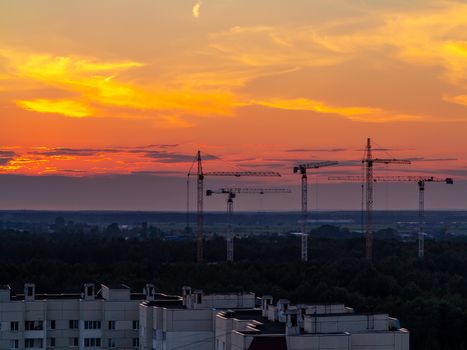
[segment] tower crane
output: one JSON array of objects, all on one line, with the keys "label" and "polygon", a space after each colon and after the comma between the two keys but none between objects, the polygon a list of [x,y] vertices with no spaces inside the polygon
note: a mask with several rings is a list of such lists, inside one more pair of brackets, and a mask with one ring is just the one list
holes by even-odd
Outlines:
[{"label": "tower crane", "polygon": [[291,193],[291,190],[289,189],[255,188],[223,188],[216,190],[207,190],[205,195],[210,196],[214,194],[227,194],[227,209],[228,219],[227,246],[227,261],[232,262],[234,261],[234,239],[232,223],[233,221],[233,200],[237,194],[257,194],[261,195],[266,194]]},{"label": "tower crane", "polygon": [[324,161],[320,162],[313,162],[301,164],[293,167],[293,173],[301,173],[301,213],[302,217],[301,256],[301,261],[308,261],[308,235],[306,232],[306,225],[308,213],[308,187],[307,178],[308,180],[307,171],[309,169],[318,169],[324,167],[338,165],[338,161]]},{"label": "tower crane", "polygon": [[[222,171],[204,172],[203,169],[201,151],[198,150],[193,166],[196,161],[197,165],[197,174],[196,172],[197,180],[197,234],[196,238],[197,244],[197,262],[200,263],[204,260],[203,254],[204,232],[203,233],[204,219],[203,199],[204,195],[204,180],[205,176],[234,177],[242,177],[246,176],[257,177],[278,177],[282,176],[278,172],[266,171],[258,172],[260,171]],[[195,174],[191,173],[191,168],[187,174],[188,180],[190,176]]]},{"label": "tower crane", "polygon": [[[425,200],[425,182],[443,182],[447,184],[453,184],[454,182],[452,178],[442,178],[430,176],[377,176],[373,178],[373,182],[415,182],[418,184],[419,194],[419,210],[418,245],[418,255],[421,259],[424,255],[424,232]],[[360,182],[364,180],[364,178],[360,176],[335,176],[327,178],[330,180],[347,181],[358,181]]]},{"label": "tower crane", "polygon": [[373,220],[373,164],[412,164],[409,160],[390,158],[373,158],[372,153],[371,139],[368,137],[364,157],[361,163],[365,165],[366,200],[366,258],[370,261],[372,261],[373,255],[373,232],[372,228]]}]

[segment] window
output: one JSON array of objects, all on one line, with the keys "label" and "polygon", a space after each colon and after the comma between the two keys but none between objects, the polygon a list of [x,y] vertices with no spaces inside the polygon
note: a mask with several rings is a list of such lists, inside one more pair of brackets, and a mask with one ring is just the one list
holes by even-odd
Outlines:
[{"label": "window", "polygon": [[202,302],[202,294],[200,293],[199,292],[196,296],[197,300],[196,301],[197,304],[201,304]]},{"label": "window", "polygon": [[79,327],[79,321],[77,320],[69,320],[69,329],[78,329]]},{"label": "window", "polygon": [[32,297],[34,293],[33,292],[33,288],[32,286],[28,286],[27,289],[27,295],[28,297]]},{"label": "window", "polygon": [[25,348],[43,348],[43,339],[37,338],[39,339],[25,339]]},{"label": "window", "polygon": [[133,347],[139,347],[139,338],[133,338],[132,344],[133,342]]},{"label": "window", "polygon": [[25,321],[25,330],[29,331],[30,330],[43,330],[43,321]]},{"label": "window", "polygon": [[108,347],[111,348],[115,348],[115,340],[111,338],[109,338],[108,341]]},{"label": "window", "polygon": [[79,338],[77,337],[72,337],[74,338],[69,338],[69,346],[72,347],[78,347],[79,345]]},{"label": "window", "polygon": [[115,321],[108,321],[108,329],[111,330],[115,330]]},{"label": "window", "polygon": [[100,347],[101,345],[101,339],[99,338],[85,338],[84,341],[84,347]]},{"label": "window", "polygon": [[87,296],[93,296],[93,286],[88,286],[87,289]]},{"label": "window", "polygon": [[14,339],[10,340],[10,348],[13,349],[18,349],[19,347],[19,340],[17,339]]},{"label": "window", "polygon": [[11,321],[10,324],[10,331],[18,331],[19,329],[19,322],[17,321]]},{"label": "window", "polygon": [[139,320],[133,320],[132,325],[132,329],[134,330],[138,330],[139,328]]},{"label": "window", "polygon": [[55,328],[56,330],[56,321],[54,320],[50,320],[50,329],[54,330]]},{"label": "window", "polygon": [[101,329],[101,321],[85,321],[84,324],[84,329]]},{"label": "window", "polygon": [[48,347],[55,347],[56,339],[54,338],[49,338],[48,341]]}]

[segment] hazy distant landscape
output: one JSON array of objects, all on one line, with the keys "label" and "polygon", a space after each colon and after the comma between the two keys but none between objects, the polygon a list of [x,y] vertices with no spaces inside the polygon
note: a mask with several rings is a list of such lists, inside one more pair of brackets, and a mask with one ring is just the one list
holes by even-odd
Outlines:
[{"label": "hazy distant landscape", "polygon": [[[0,226],[6,229],[24,229],[30,231],[54,231],[52,226],[59,217],[65,226],[75,226],[87,232],[92,228],[97,232],[104,232],[106,227],[111,224],[117,224],[122,232],[129,231],[143,224],[154,227],[162,231],[166,234],[179,234],[187,237],[187,225],[189,229],[188,233],[193,233],[196,218],[194,213],[178,212],[98,211],[15,211],[0,211]],[[297,212],[237,212],[233,218],[236,233],[243,235],[259,233],[293,233],[300,229],[301,214]],[[425,215],[425,232],[431,236],[440,236],[445,235],[460,236],[467,235],[467,211],[427,211]],[[418,228],[418,211],[374,211],[374,227],[379,230],[389,228],[394,230],[401,234],[410,234],[416,232]],[[354,232],[361,232],[362,224],[362,215],[360,211],[320,211],[309,214],[308,228],[311,229],[326,225],[340,226]],[[223,212],[205,212],[204,217],[208,235],[222,235],[227,223],[227,215]]]}]

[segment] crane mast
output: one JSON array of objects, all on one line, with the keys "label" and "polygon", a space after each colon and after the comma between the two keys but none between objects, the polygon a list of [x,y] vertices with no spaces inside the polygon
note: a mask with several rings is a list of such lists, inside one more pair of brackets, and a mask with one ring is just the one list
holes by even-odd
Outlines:
[{"label": "crane mast", "polygon": [[308,235],[306,232],[306,223],[308,219],[308,182],[307,169],[317,169],[323,167],[336,165],[339,163],[335,161],[324,161],[322,162],[315,162],[300,164],[293,168],[293,172],[302,174],[301,175],[301,218],[302,222],[301,227],[302,232],[301,239],[301,260],[306,262],[308,259]]},{"label": "crane mast", "polygon": [[425,179],[421,179],[417,181],[419,189],[419,221],[418,244],[418,257],[420,258],[424,257],[424,226],[425,198]]},{"label": "crane mast", "polygon": [[[197,253],[196,255],[198,263],[202,263],[204,259],[204,209],[203,205],[204,189],[204,180],[206,176],[216,176],[225,177],[223,176],[240,177],[248,176],[255,177],[281,177],[280,173],[276,172],[268,171],[222,171],[204,172],[203,168],[201,152],[199,149],[195,160],[197,164],[197,232],[196,236],[197,248]],[[189,170],[187,183],[191,175],[195,175]],[[189,190],[187,185],[187,198],[189,195]],[[189,198],[187,200],[187,207],[189,207]]]},{"label": "crane mast", "polygon": [[373,188],[374,176],[373,167],[375,163],[386,164],[412,164],[409,160],[390,158],[373,158],[372,151],[371,139],[368,137],[365,151],[365,155],[362,162],[365,166],[366,199],[366,218],[365,251],[366,258],[371,262],[373,258]]},{"label": "crane mast", "polygon": [[371,143],[371,139],[369,137],[367,140],[366,153],[366,158],[364,161],[366,164],[365,181],[366,179],[366,220],[365,251],[365,255],[368,260],[372,261],[373,251],[373,233],[372,229],[373,221],[373,163]]},{"label": "crane mast", "polygon": [[277,189],[255,188],[223,188],[216,190],[207,190],[205,195],[210,196],[214,194],[227,194],[227,205],[228,227],[227,235],[226,239],[227,245],[227,262],[234,262],[234,245],[233,222],[233,200],[237,194],[257,194],[262,195],[268,193],[291,193],[290,189]]},{"label": "crane mast", "polygon": [[203,200],[204,188],[204,177],[202,165],[201,153],[202,152],[198,151],[197,158],[197,235],[196,239],[197,243],[197,262],[202,262],[204,257],[203,256],[203,249],[204,237],[203,233],[204,219]]},{"label": "crane mast", "polygon": [[228,195],[227,206],[228,223],[227,242],[227,261],[232,262],[234,261],[234,245],[233,224],[233,198],[235,198],[235,193],[231,192],[230,191]]}]

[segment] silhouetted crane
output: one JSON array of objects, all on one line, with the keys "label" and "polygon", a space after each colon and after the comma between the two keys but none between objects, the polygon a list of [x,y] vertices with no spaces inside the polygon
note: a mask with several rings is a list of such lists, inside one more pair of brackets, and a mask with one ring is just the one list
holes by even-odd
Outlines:
[{"label": "silhouetted crane", "polygon": [[214,194],[227,194],[227,203],[228,225],[228,229],[226,241],[227,241],[227,261],[232,262],[234,261],[234,239],[232,223],[233,221],[233,200],[237,194],[257,194],[261,195],[266,194],[291,193],[291,190],[287,189],[258,188],[223,188],[216,190],[207,190],[205,195],[210,196]]},{"label": "silhouetted crane", "polygon": [[368,137],[364,156],[362,162],[365,166],[366,199],[366,258],[370,261],[372,261],[373,255],[373,231],[372,227],[373,219],[373,164],[410,164],[412,163],[408,160],[391,158],[387,159],[381,158],[373,158],[372,153],[371,139]]},{"label": "silhouetted crane", "polygon": [[[229,172],[225,171],[203,172],[201,152],[198,149],[197,155],[194,162],[198,163],[197,164],[197,239],[196,237],[197,245],[197,262],[200,263],[203,261],[203,250],[204,234],[203,230],[204,218],[203,200],[204,194],[204,176],[212,176],[229,177],[227,176],[238,177],[250,176],[259,177],[281,177],[280,173],[269,171],[258,172],[260,171],[231,171]],[[191,168],[187,175],[188,179],[192,175]],[[189,191],[187,188],[187,196]]]},{"label": "silhouetted crane", "polygon": [[320,162],[313,162],[301,164],[293,167],[293,173],[301,173],[301,206],[302,222],[301,261],[308,261],[308,235],[306,231],[306,225],[308,213],[308,187],[307,178],[308,180],[307,171],[309,169],[318,169],[324,167],[338,165],[338,162],[334,161],[324,161]]},{"label": "silhouetted crane", "polygon": [[[418,256],[423,258],[424,254],[424,228],[425,196],[424,198],[425,190],[425,182],[443,182],[447,184],[453,184],[454,182],[452,178],[440,178],[431,176],[427,177],[423,176],[378,176],[373,178],[373,182],[415,182],[418,184],[419,192],[419,216],[418,239]],[[355,181],[360,182],[364,180],[364,178],[360,176],[333,176],[328,178],[329,180],[346,181]]]}]

